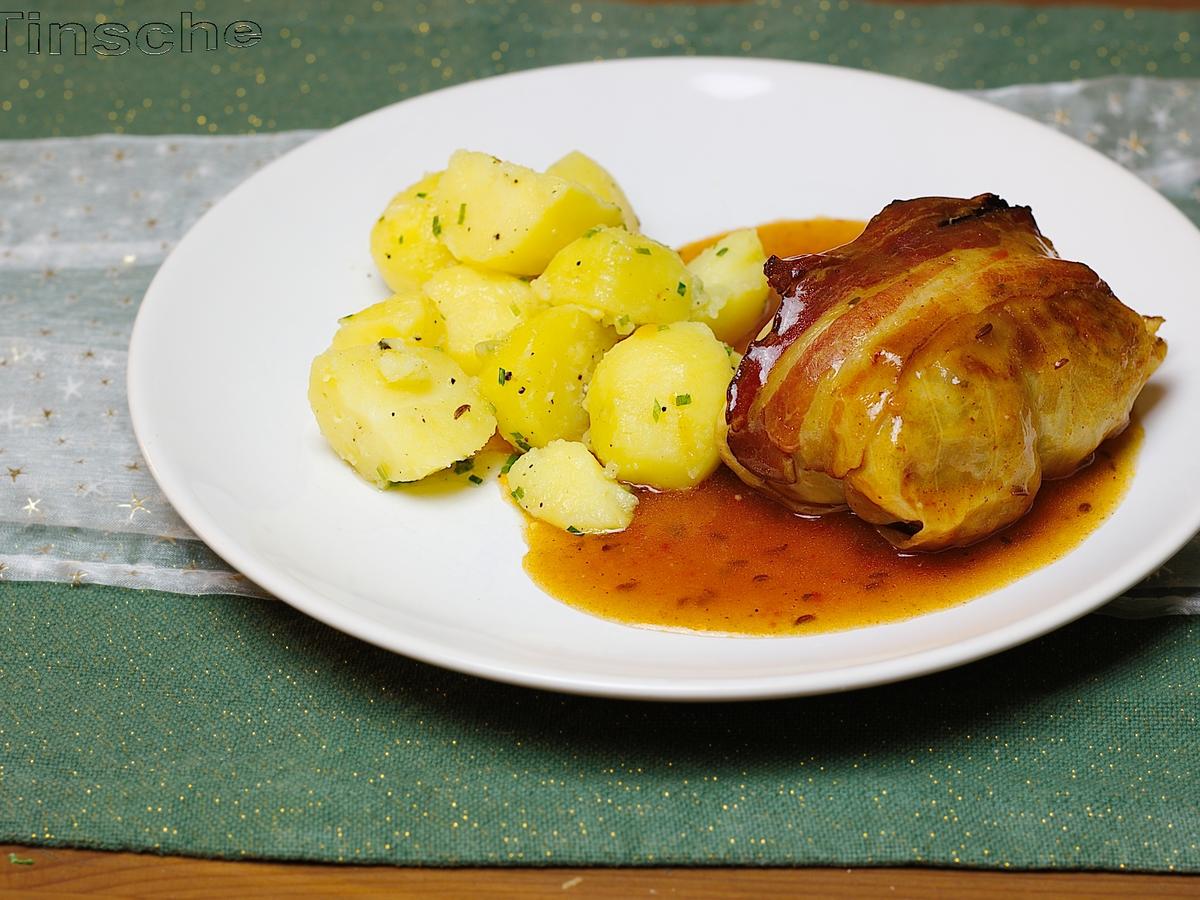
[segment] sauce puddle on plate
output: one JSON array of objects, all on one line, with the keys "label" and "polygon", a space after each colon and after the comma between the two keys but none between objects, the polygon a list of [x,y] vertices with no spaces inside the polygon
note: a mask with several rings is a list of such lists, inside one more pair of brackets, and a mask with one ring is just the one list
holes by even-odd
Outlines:
[{"label": "sauce puddle on plate", "polygon": [[525,569],[549,594],[590,613],[627,623],[755,635],[809,634],[891,622],[950,607],[1002,586],[1061,557],[1078,544],[1117,507],[1131,476],[1142,429],[1135,425],[1100,447],[1093,464],[1067,479],[1043,483],[1031,512],[1001,533],[970,547],[931,554],[900,555],[868,524],[846,512],[804,519],[746,487],[725,467],[694,490],[667,493],[639,492],[640,503],[631,527],[617,534],[574,536],[534,520],[528,524]]},{"label": "sauce puddle on plate", "polygon": [[[1098,448],[1094,462],[1069,478],[1043,483],[1031,512],[1001,533],[970,547],[933,554],[900,555],[868,524],[847,512],[807,519],[752,491],[724,467],[695,489],[677,492],[638,491],[640,502],[632,526],[619,534],[577,536],[529,519],[524,567],[537,584],[554,597],[597,616],[630,624],[749,635],[791,635],[827,632],[897,621],[949,607],[1003,586],[1067,554],[1117,507],[1131,480],[1142,431],[1136,424]],[[759,228],[766,252],[783,256],[824,250],[855,238],[864,224],[839,219],[773,223]],[[687,259],[718,238],[692,244],[681,251]]]}]

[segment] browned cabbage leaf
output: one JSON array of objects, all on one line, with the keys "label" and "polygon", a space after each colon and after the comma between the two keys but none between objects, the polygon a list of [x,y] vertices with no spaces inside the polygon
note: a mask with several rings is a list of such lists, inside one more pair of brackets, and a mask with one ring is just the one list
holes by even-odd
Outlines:
[{"label": "browned cabbage leaf", "polygon": [[930,198],[894,202],[873,218],[859,239],[826,253],[768,260],[766,271],[783,302],[769,329],[751,344],[731,385],[725,424],[724,458],[743,480],[803,513],[822,513],[847,506],[901,549],[933,550],[970,544],[1013,522],[1028,510],[1043,479],[1066,476],[1087,462],[1099,443],[1126,427],[1135,397],[1167,352],[1156,332],[1162,319],[1141,316],[1121,303],[1089,266],[1060,259],[1028,210],[989,194],[970,199]]}]

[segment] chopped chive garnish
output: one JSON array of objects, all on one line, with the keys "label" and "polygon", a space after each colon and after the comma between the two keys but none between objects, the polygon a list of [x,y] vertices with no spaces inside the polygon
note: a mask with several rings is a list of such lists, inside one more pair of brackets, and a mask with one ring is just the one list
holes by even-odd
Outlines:
[{"label": "chopped chive garnish", "polygon": [[519,318],[521,314],[520,308],[518,307],[516,303],[512,303],[509,308],[513,315]]},{"label": "chopped chive garnish", "polygon": [[511,376],[511,373],[502,367],[498,367],[498,384],[503,386]]},{"label": "chopped chive garnish", "polygon": [[418,192],[416,195],[417,198],[423,199],[427,197],[427,193],[425,192]]},{"label": "chopped chive garnish", "polygon": [[677,286],[677,292],[681,297],[685,295],[687,291],[687,288],[684,282],[679,282]]},{"label": "chopped chive garnish", "polygon": [[675,406],[680,407],[691,404],[692,399],[690,394],[684,393],[686,394],[677,394],[675,397]]},{"label": "chopped chive garnish", "polygon": [[435,215],[432,220],[432,232],[434,236],[439,236],[441,232],[441,227],[440,220],[439,216]]},{"label": "chopped chive garnish", "polygon": [[715,255],[718,257],[725,255],[728,251],[729,247],[722,247],[717,250]]},{"label": "chopped chive garnish", "polygon": [[507,474],[515,463],[516,461],[520,459],[520,454],[516,453],[512,453],[508,458],[500,470],[501,474]]},{"label": "chopped chive garnish", "polygon": [[652,412],[652,417],[655,422],[659,421],[661,413],[664,409],[656,397],[653,401]]},{"label": "chopped chive garnish", "polygon": [[473,474],[469,476],[469,480],[473,483],[478,485],[483,483],[483,479],[477,475]]},{"label": "chopped chive garnish", "polygon": [[377,473],[381,480],[385,482],[390,482],[388,471],[384,465],[379,465],[377,468]]},{"label": "chopped chive garnish", "polygon": [[596,234],[601,230],[601,226],[595,226],[585,231],[582,237],[586,238],[590,238]]},{"label": "chopped chive garnish", "polygon": [[466,203],[461,203],[458,211],[457,224],[461,225],[464,223],[466,208]]},{"label": "chopped chive garnish", "polygon": [[646,247],[636,247],[636,253],[643,255],[651,255],[651,250]]},{"label": "chopped chive garnish", "polygon": [[570,524],[566,529],[568,533],[579,535],[584,534],[581,530]]},{"label": "chopped chive garnish", "polygon": [[518,486],[516,489],[510,492],[511,495],[514,500],[519,501],[523,498],[525,493],[522,486]]},{"label": "chopped chive garnish", "polygon": [[513,442],[521,451],[530,451],[531,446],[521,433],[515,432],[512,434]]},{"label": "chopped chive garnish", "polygon": [[455,474],[462,474],[471,471],[474,467],[474,461],[472,458],[468,458],[454,462],[453,470]]}]

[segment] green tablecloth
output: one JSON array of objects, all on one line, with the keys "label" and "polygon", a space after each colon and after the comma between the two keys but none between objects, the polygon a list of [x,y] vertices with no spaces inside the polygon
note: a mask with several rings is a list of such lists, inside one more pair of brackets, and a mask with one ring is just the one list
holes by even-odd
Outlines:
[{"label": "green tablecloth", "polygon": [[[594,58],[698,54],[775,57],[867,68],[959,89],[1126,74],[1184,77],[1197,75],[1193,47],[1200,47],[1200,15],[1079,8],[1036,9],[966,4],[903,7],[832,0],[786,0],[704,5],[522,0],[462,0],[289,3],[278,0],[212,0],[195,6],[194,20],[222,26],[250,18],[263,27],[265,39],[252,47],[201,52],[198,37],[190,53],[172,51],[153,57],[133,50],[121,56],[71,55],[28,55],[19,23],[11,25],[11,50],[0,62],[0,137],[25,137],[119,131],[134,133],[231,133],[331,126],[403,97],[498,73]],[[151,16],[147,4],[78,3],[60,2],[41,16],[47,22],[112,22],[137,27],[155,18],[178,29],[179,13],[166,6]],[[49,49],[47,25],[42,50]]]},{"label": "green tablecloth", "polygon": [[[1196,784],[1200,624],[1181,618],[1131,622],[1092,617],[1018,650],[942,675],[849,695],[731,706],[637,704],[563,697],[481,682],[373,650],[270,601],[225,597],[190,597],[104,588],[2,583],[0,631],[0,839],[210,855],[443,864],[931,863],[1013,868],[1058,867],[1200,871],[1200,788]],[[829,0],[693,7],[516,1],[509,3],[325,3],[301,9],[278,2],[196,4],[195,19],[258,21],[266,37],[257,47],[153,56],[31,55],[12,33],[0,66],[0,138],[71,135],[103,131],[223,133],[330,125],[403,96],[501,71],[600,56],[739,52],[864,66],[959,88],[1121,74],[1196,75],[1190,47],[1200,16],[1115,10],[864,6]],[[43,20],[98,22],[94,6],[65,2]],[[137,25],[149,15],[130,4],[104,10],[109,21]]]},{"label": "green tablecloth", "polygon": [[439,670],[363,645],[271,601],[21,585],[6,592],[2,635],[0,836],[35,843],[144,848],[176,853],[442,864],[839,864],[927,863],[997,866],[1200,870],[1196,737],[1200,626],[1190,619],[1119,620],[1092,616],[1035,643],[948,673],[848,695],[734,705],[645,704],[566,697],[488,683]]}]

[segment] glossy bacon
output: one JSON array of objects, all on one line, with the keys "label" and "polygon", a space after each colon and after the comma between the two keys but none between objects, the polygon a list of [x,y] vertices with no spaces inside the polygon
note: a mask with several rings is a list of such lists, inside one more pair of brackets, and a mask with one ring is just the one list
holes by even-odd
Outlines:
[{"label": "glossy bacon", "polygon": [[743,480],[803,513],[821,513],[848,506],[901,549],[933,550],[973,543],[1008,525],[1028,510],[1043,479],[1066,476],[1087,462],[1098,444],[1125,428],[1135,398],[1166,352],[1165,343],[1155,335],[1162,319],[1143,317],[1122,304],[1089,266],[1060,259],[1025,207],[1013,207],[991,194],[968,199],[930,198],[894,202],[873,218],[859,239],[826,253],[767,261],[766,274],[783,301],[770,329],[751,344],[729,389],[724,458]]}]

